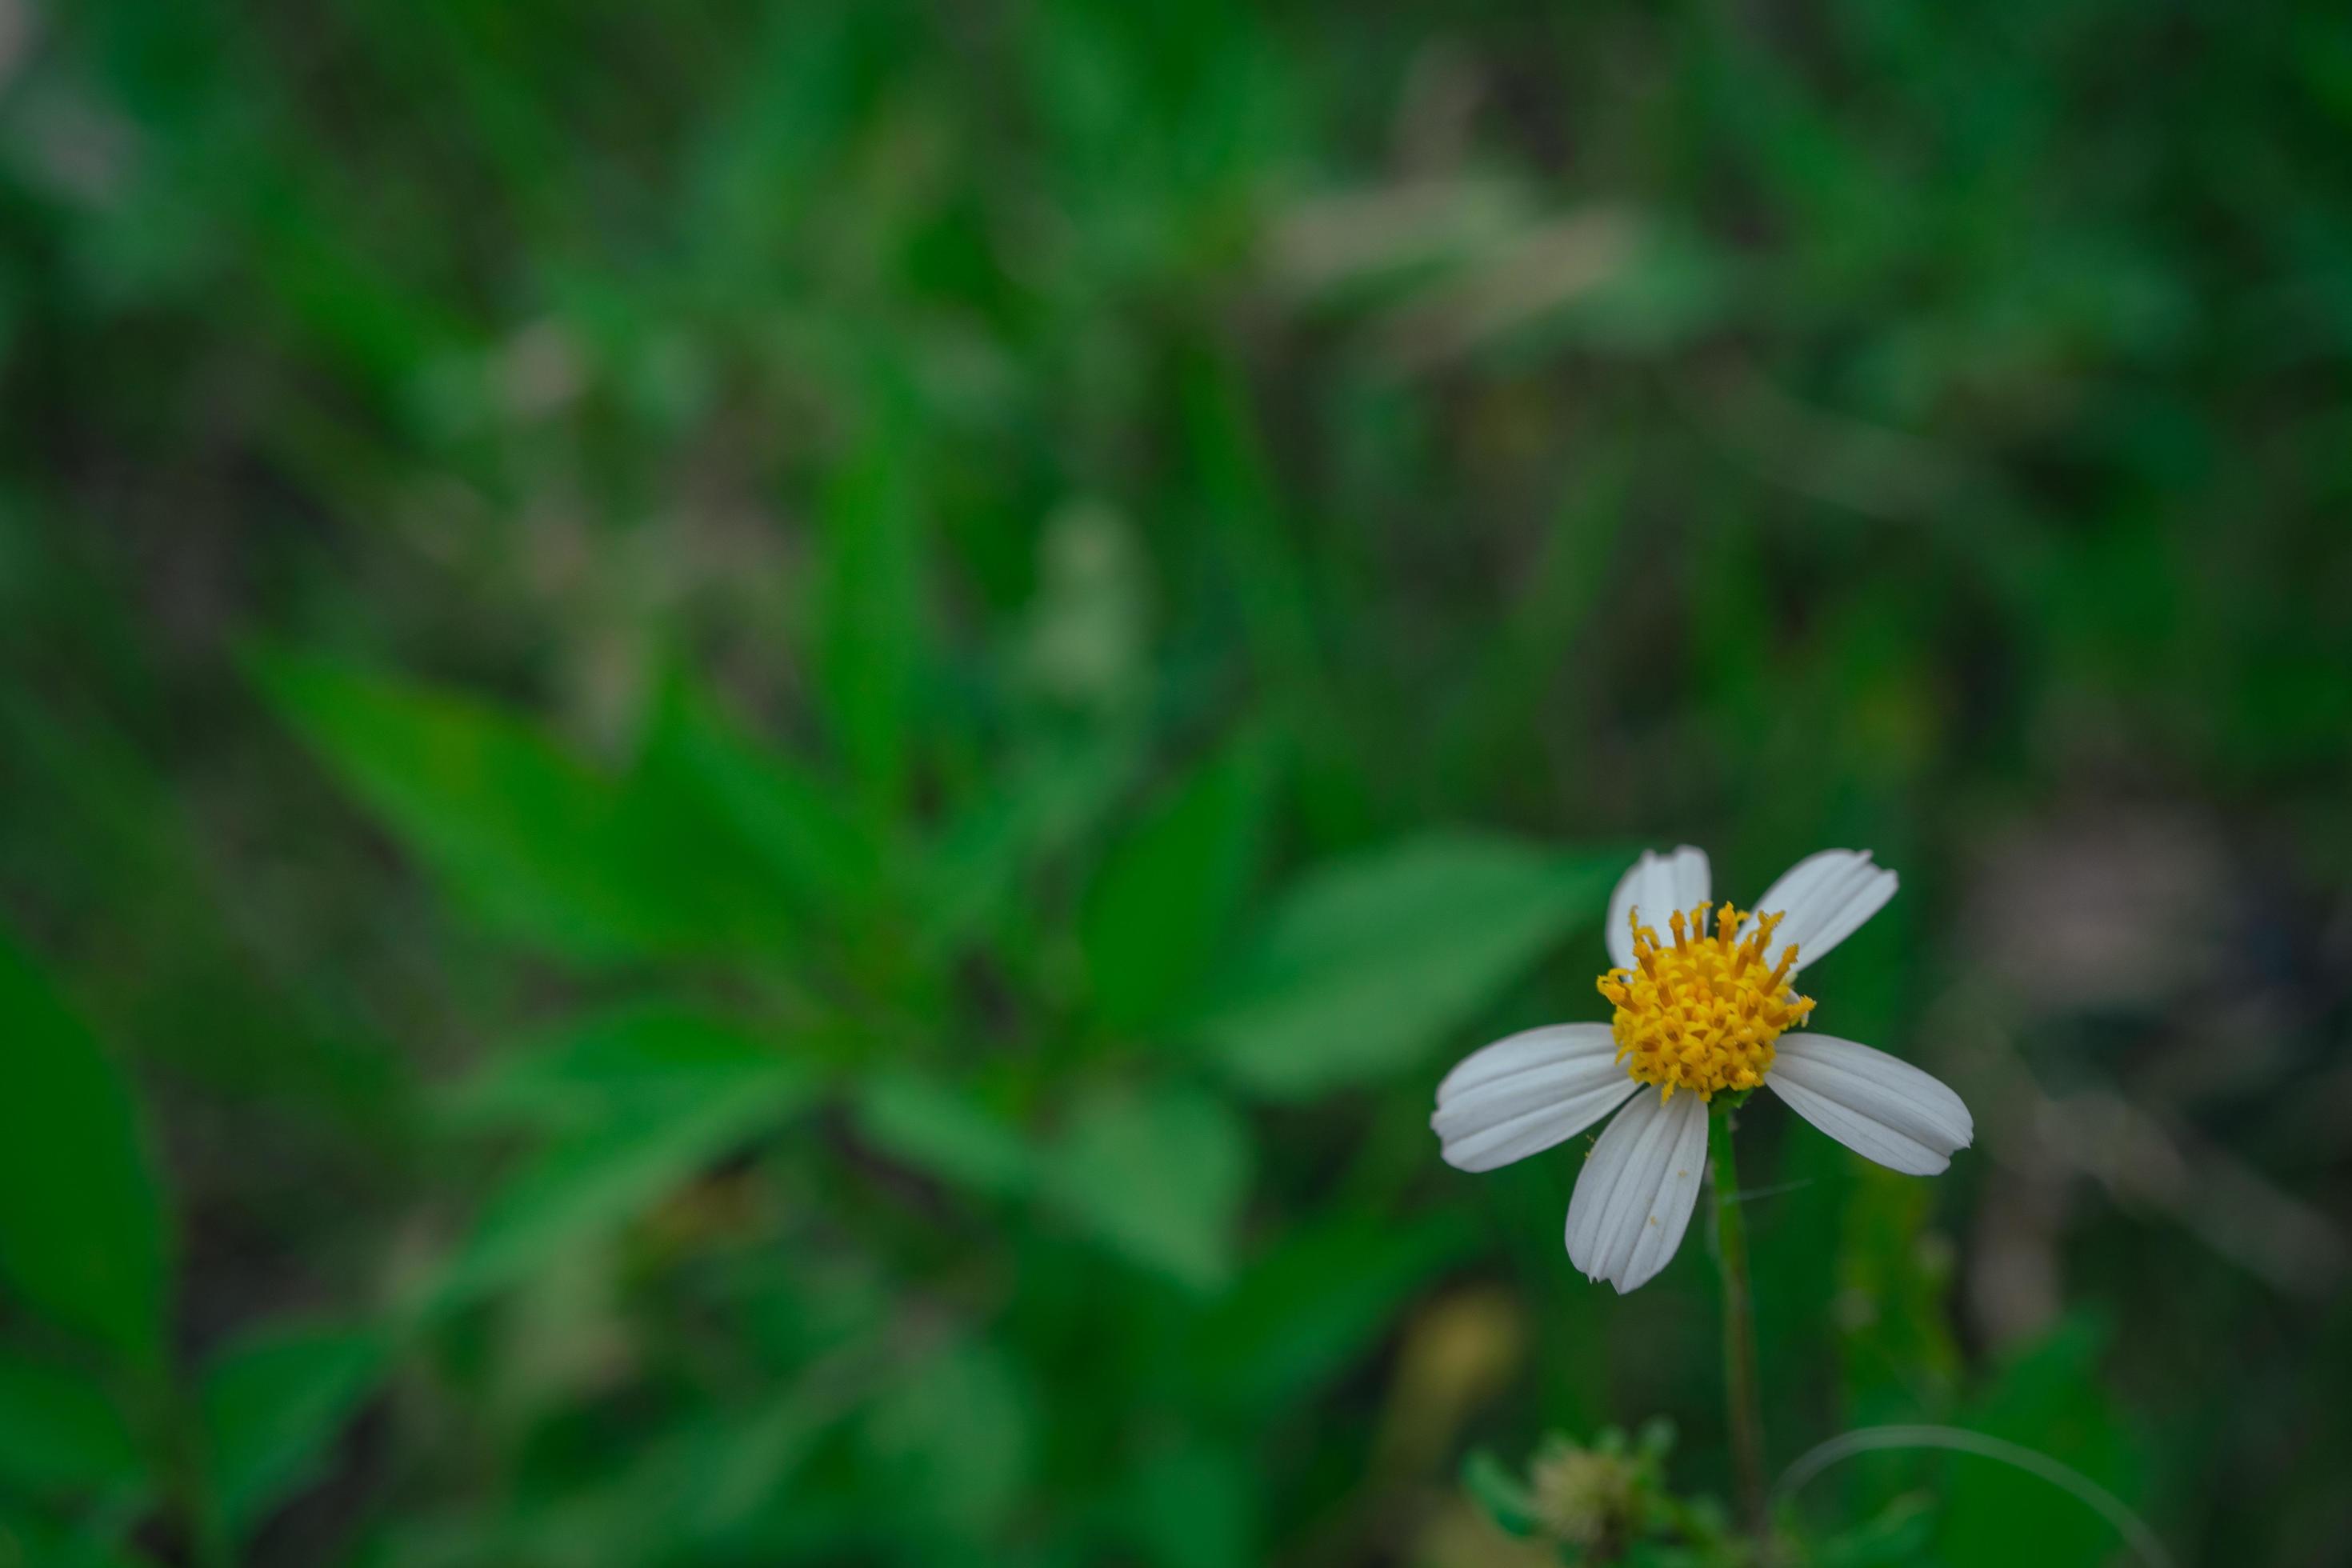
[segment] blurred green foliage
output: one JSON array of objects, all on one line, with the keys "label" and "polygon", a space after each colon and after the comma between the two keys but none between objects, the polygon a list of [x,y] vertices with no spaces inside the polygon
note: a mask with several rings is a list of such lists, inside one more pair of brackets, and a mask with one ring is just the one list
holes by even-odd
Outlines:
[{"label": "blurred green foliage", "polygon": [[[1477,1180],[1442,1167],[1424,1117],[1444,1065],[1509,1027],[1598,1015],[1599,910],[1638,845],[1700,841],[1736,898],[1822,844],[1867,845],[1906,876],[1904,897],[1821,972],[1824,1026],[1930,1062],[1976,1106],[1980,1144],[1932,1185],[1889,1176],[1757,1106],[1745,1133],[1774,1461],[1861,1422],[1937,1419],[2045,1450],[2144,1510],[2187,1561],[2319,1563],[2352,1531],[2345,1216],[2352,785],[2352,16],[2324,5],[1516,5],[388,3],[1,5],[0,889],[0,1564],[474,1564],[1517,1563],[1454,1484],[1464,1451],[1671,1415],[1685,1485],[1722,1487],[1713,1305],[1701,1247],[1623,1301],[1569,1268],[1559,1231],[1580,1144]],[[1830,1561],[2072,1565],[2115,1548],[2072,1499],[1965,1457],[1874,1454],[1809,1487],[1795,1518]]]}]

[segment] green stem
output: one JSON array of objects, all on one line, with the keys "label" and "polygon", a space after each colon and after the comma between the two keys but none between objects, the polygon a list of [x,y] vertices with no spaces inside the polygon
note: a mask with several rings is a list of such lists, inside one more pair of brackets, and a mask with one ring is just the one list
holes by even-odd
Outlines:
[{"label": "green stem", "polygon": [[1715,1197],[1716,1252],[1724,1296],[1724,1365],[1728,1430],[1733,1455],[1739,1516],[1746,1530],[1759,1545],[1766,1538],[1763,1447],[1756,1342],[1747,1237],[1738,1198],[1738,1179],[1732,1142],[1732,1110],[1725,1105],[1712,1109],[1709,1119],[1710,1177]]}]

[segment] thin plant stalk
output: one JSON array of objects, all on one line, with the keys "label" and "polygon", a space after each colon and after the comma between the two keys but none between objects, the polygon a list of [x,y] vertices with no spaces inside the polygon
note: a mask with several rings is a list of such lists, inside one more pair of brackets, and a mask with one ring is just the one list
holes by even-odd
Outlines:
[{"label": "thin plant stalk", "polygon": [[1773,1488],[1774,1499],[1786,1498],[1830,1466],[1860,1453],[1912,1448],[1941,1449],[1972,1455],[2010,1466],[2072,1495],[2110,1522],[2148,1568],[2172,1568],[2172,1558],[2150,1526],[2115,1495],[2086,1476],[2046,1454],[2007,1440],[1964,1429],[1933,1425],[1898,1425],[1852,1430],[1819,1444],[1789,1467]]},{"label": "thin plant stalk", "polygon": [[1760,1399],[1748,1244],[1738,1196],[1730,1108],[1717,1105],[1709,1113],[1709,1163],[1715,1206],[1715,1249],[1723,1292],[1723,1353],[1728,1431],[1733,1458],[1738,1512],[1744,1529],[1759,1542],[1765,1539],[1767,1522]]}]

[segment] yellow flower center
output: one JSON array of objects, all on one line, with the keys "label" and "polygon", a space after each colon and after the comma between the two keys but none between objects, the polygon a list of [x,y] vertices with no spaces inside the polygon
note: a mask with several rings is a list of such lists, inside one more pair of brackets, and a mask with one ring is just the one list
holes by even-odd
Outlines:
[{"label": "yellow flower center", "polygon": [[1717,1092],[1757,1088],[1774,1061],[1774,1040],[1812,1011],[1814,1001],[1795,994],[1787,983],[1799,949],[1789,944],[1775,966],[1768,967],[1763,955],[1782,914],[1765,914],[1744,940],[1738,935],[1744,917],[1726,900],[1712,935],[1707,934],[1708,903],[1670,916],[1671,946],[1631,913],[1636,966],[1608,971],[1597,982],[1598,990],[1616,1006],[1612,1025],[1618,1057],[1636,1082],[1662,1085],[1667,1100],[1681,1087],[1707,1100]]}]

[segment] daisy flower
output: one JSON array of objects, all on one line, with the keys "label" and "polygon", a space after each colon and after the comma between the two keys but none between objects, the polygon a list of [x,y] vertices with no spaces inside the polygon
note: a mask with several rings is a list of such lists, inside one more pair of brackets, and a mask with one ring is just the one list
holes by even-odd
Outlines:
[{"label": "daisy flower", "polygon": [[1772,884],[1749,912],[1710,902],[1710,867],[1703,851],[1685,846],[1666,856],[1646,851],[1616,885],[1605,930],[1612,965],[1596,984],[1615,1009],[1612,1022],[1555,1025],[1515,1034],[1470,1054],[1439,1084],[1433,1122],[1446,1162],[1464,1171],[1486,1172],[1550,1148],[1623,1108],[1599,1138],[1576,1183],[1566,1222],[1566,1248],[1577,1268],[1626,1293],[1651,1279],[1675,1254],[1694,1205],[1706,1153],[1708,1103],[1715,1095],[1768,1088],[1819,1130],[1875,1162],[1911,1175],[1939,1173],[1973,1138],[1972,1117],[1956,1092],[1927,1073],[1863,1044],[1801,1030],[1816,1004],[1794,990],[1798,973],[1849,936],[1895,895],[1898,879],[1863,852],[1827,849],[1801,860]]}]

